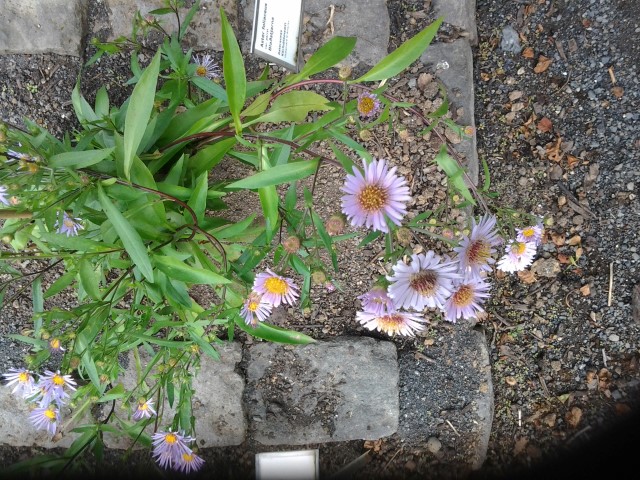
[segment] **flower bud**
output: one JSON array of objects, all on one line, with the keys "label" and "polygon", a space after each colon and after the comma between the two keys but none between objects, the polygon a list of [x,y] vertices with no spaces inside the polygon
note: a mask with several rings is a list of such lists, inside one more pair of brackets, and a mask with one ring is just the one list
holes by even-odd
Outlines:
[{"label": "flower bud", "polygon": [[316,285],[323,285],[326,281],[327,279],[325,273],[321,270],[316,270],[311,274],[312,283]]},{"label": "flower bud", "polygon": [[282,244],[284,248],[285,251],[290,254],[294,254],[300,249],[301,243],[299,238],[295,236],[291,236],[284,240]]},{"label": "flower bud", "polygon": [[364,141],[368,141],[372,139],[373,135],[370,130],[366,129],[363,129],[359,131],[359,135],[360,139]]},{"label": "flower bud", "polygon": [[3,243],[8,244],[14,239],[13,235],[8,234],[1,237],[3,238],[1,239]]},{"label": "flower bud", "polygon": [[333,214],[327,221],[325,227],[327,232],[331,235],[338,235],[342,233],[344,229],[346,224],[344,216],[340,214]]},{"label": "flower bud", "polygon": [[40,335],[43,340],[48,340],[51,338],[51,334],[46,330],[43,329],[40,331]]},{"label": "flower bud", "polygon": [[108,383],[109,381],[109,376],[105,374],[103,374],[99,376],[99,378],[101,383]]},{"label": "flower bud", "polygon": [[351,77],[352,73],[352,69],[350,66],[346,65],[340,68],[338,72],[338,78],[343,81],[347,80]]},{"label": "flower bud", "polygon": [[410,247],[413,236],[411,231],[406,227],[401,227],[397,229],[396,234],[397,239],[400,244],[405,247]]}]

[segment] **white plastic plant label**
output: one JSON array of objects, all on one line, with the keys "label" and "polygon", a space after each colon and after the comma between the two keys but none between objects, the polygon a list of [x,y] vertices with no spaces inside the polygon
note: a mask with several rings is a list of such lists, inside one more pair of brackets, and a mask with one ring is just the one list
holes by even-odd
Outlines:
[{"label": "white plastic plant label", "polygon": [[298,72],[298,57],[302,20],[303,0],[256,0],[254,15],[251,45],[251,52],[265,59],[283,66],[295,72]]}]

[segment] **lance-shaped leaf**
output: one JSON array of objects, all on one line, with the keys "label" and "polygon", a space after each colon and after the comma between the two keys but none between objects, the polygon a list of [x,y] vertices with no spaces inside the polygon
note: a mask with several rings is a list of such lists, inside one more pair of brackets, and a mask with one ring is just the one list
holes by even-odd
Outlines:
[{"label": "lance-shaped leaf", "polygon": [[133,262],[148,281],[154,282],[153,269],[146,248],[139,234],[109,199],[99,184],[98,186],[98,193],[99,199],[104,211],[122,242],[125,249]]},{"label": "lance-shaped leaf", "polygon": [[236,325],[242,330],[255,337],[260,338],[274,342],[290,344],[304,344],[315,343],[314,339],[302,333],[277,327],[273,325],[263,323],[259,323],[257,327],[253,328],[247,325],[241,317],[236,316],[235,321]]},{"label": "lance-shaped leaf", "polygon": [[277,185],[301,179],[313,174],[317,170],[319,159],[308,160],[279,165],[257,173],[251,176],[232,183],[227,186],[228,189],[254,189],[273,185]]},{"label": "lance-shaped leaf", "polygon": [[160,63],[160,51],[158,51],[147,68],[143,72],[131,95],[125,119],[124,136],[124,144],[123,173],[128,180],[132,163],[144,134],[152,112],[154,102]]},{"label": "lance-shaped leaf", "polygon": [[53,156],[49,159],[49,164],[53,167],[59,167],[57,168],[67,167],[76,169],[83,168],[99,163],[110,155],[113,151],[114,147],[108,148],[96,150],[64,152]]},{"label": "lance-shaped leaf", "polygon": [[208,270],[192,266],[174,257],[156,255],[154,258],[155,265],[171,279],[179,280],[186,283],[212,285],[230,283],[230,280],[218,274]]},{"label": "lance-shaped leaf", "polygon": [[297,74],[289,76],[285,81],[285,85],[290,85],[303,79],[332,67],[349,55],[355,46],[356,42],[356,37],[349,37],[335,36],[316,51],[309,59],[302,70]]},{"label": "lance-shaped leaf", "polygon": [[332,109],[328,105],[328,100],[324,97],[312,91],[301,91],[296,90],[286,93],[276,98],[269,112],[252,121],[247,123],[246,126],[259,122],[300,122],[305,120],[309,112],[314,111],[324,111]]},{"label": "lance-shaped leaf", "polygon": [[240,114],[244,105],[246,92],[246,74],[242,55],[232,28],[222,8],[220,10],[222,43],[224,52],[223,55],[223,72],[227,93],[229,105],[229,109],[233,118],[237,134],[241,134],[242,128],[240,118]]},{"label": "lance-shaped leaf", "polygon": [[475,202],[469,189],[464,180],[464,171],[452,157],[448,154],[446,145],[442,145],[440,150],[435,159],[438,166],[446,173],[448,180],[454,188],[457,191],[468,201],[475,206]]},{"label": "lance-shaped leaf", "polygon": [[416,35],[402,44],[402,45],[385,57],[365,74],[349,83],[358,83],[368,81],[377,81],[386,79],[394,76],[400,73],[420,57],[434,37],[444,18],[440,17],[434,22]]}]

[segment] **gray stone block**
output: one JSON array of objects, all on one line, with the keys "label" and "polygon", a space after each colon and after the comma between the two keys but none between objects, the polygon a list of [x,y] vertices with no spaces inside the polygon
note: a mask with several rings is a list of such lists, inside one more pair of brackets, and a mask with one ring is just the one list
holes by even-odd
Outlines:
[{"label": "gray stone block", "polygon": [[261,343],[250,347],[247,372],[246,405],[252,437],[264,445],[290,445],[362,439],[371,440],[391,435],[398,429],[398,372],[396,346],[392,343],[365,337],[340,337],[335,339],[297,347]]},{"label": "gray stone block", "polygon": [[457,121],[464,126],[469,126],[473,128],[473,134],[465,138],[459,143],[454,145],[455,149],[466,157],[466,167],[472,181],[477,185],[478,177],[478,169],[477,145],[475,129],[474,106],[473,56],[469,43],[466,39],[459,39],[451,43],[431,43],[420,59],[422,63],[430,67],[445,86],[450,104],[456,109],[462,108],[463,112]]},{"label": "gray stone block", "polygon": [[445,22],[458,27],[467,33],[471,45],[477,46],[478,42],[477,26],[475,21],[476,9],[476,0],[433,0],[433,10],[438,17],[443,16]]},{"label": "gray stone block", "polygon": [[[212,50],[221,51],[222,47],[219,8],[223,8],[227,17],[233,26],[237,27],[237,2],[230,0],[201,0],[200,8],[194,17],[185,38],[188,45],[196,50]],[[109,17],[109,26],[111,30],[110,41],[120,36],[131,36],[132,22],[136,11],[140,11],[143,17],[149,12],[155,9],[164,7],[164,0],[105,0]],[[177,21],[174,15],[162,15],[157,18],[168,33],[174,33],[177,29]],[[189,9],[185,8],[181,10],[181,21]]]},{"label": "gray stone block", "polygon": [[79,0],[49,0],[45,2],[37,0],[0,0],[0,54],[32,54],[51,53],[81,57],[83,48],[82,42],[86,27],[86,2]]}]

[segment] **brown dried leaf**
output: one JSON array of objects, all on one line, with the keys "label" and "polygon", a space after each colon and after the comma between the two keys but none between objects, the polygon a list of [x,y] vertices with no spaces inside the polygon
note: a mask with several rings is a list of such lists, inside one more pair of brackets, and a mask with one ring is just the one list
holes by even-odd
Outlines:
[{"label": "brown dried leaf", "polygon": [[567,154],[567,164],[569,168],[573,169],[580,161],[578,158],[573,155]]},{"label": "brown dried leaf", "polygon": [[552,59],[548,58],[541,54],[538,58],[538,62],[536,66],[534,68],[534,72],[537,73],[542,73],[546,71],[552,63]]},{"label": "brown dried leaf", "polygon": [[541,421],[549,427],[554,427],[556,422],[556,414],[554,413],[549,413],[549,414],[545,416]]},{"label": "brown dried leaf", "polygon": [[519,278],[523,283],[528,284],[534,283],[537,281],[534,272],[533,272],[529,270],[522,270],[517,272],[517,274]]},{"label": "brown dried leaf", "polygon": [[511,376],[507,376],[506,378],[505,376],[505,381],[508,385],[513,386],[514,386],[517,384],[517,380],[515,377]]},{"label": "brown dried leaf", "polygon": [[524,452],[525,451],[529,440],[525,437],[521,437],[517,439],[516,439],[514,447],[514,452],[513,450],[514,455],[518,455]]},{"label": "brown dried leaf", "polygon": [[579,245],[581,242],[581,237],[578,235],[574,235],[574,236],[570,238],[567,242],[568,245],[573,246]]},{"label": "brown dried leaf", "polygon": [[612,91],[613,95],[617,98],[621,98],[622,97],[624,93],[624,89],[622,87],[618,86],[614,86],[612,89]]},{"label": "brown dried leaf", "polygon": [[557,257],[558,261],[562,264],[569,264],[570,262],[570,257],[567,256],[567,255],[559,253]]},{"label": "brown dried leaf", "polygon": [[579,407],[575,406],[565,415],[565,419],[569,425],[573,428],[577,427],[581,420],[582,415],[582,411]]},{"label": "brown dried leaf", "polygon": [[565,235],[561,233],[552,232],[550,233],[551,239],[556,246],[563,246],[565,243]]},{"label": "brown dried leaf", "polygon": [[546,118],[548,117],[544,117],[538,122],[537,127],[537,129],[544,133],[551,131],[553,127],[553,124],[550,119]]},{"label": "brown dried leaf", "polygon": [[559,162],[563,159],[564,153],[561,148],[562,139],[559,136],[556,141],[548,143],[545,147],[546,151],[545,151],[547,158],[552,161]]},{"label": "brown dried leaf", "polygon": [[585,284],[580,288],[580,292],[581,292],[583,296],[589,296],[590,294],[590,289],[589,284]]},{"label": "brown dried leaf", "polygon": [[522,56],[525,58],[530,59],[534,57],[534,52],[533,48],[529,47],[526,47],[522,52]]}]

